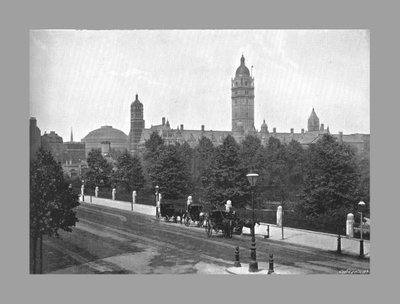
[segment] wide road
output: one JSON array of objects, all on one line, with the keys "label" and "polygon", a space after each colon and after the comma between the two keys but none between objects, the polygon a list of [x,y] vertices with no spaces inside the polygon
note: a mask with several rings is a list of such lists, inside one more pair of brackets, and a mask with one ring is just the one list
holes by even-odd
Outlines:
[{"label": "wide road", "polygon": [[[250,237],[234,235],[232,239],[224,239],[221,234],[213,234],[211,238],[207,237],[203,228],[189,227],[179,224],[157,220],[152,216],[90,204],[83,203],[76,209],[79,221],[72,233],[63,232],[60,239],[46,238],[44,242],[44,273],[104,273],[173,274],[184,273],[227,274],[226,268],[233,266],[235,246],[240,246],[240,260],[243,264],[249,262]],[[369,260],[361,260],[355,257],[339,255],[334,253],[307,247],[288,244],[282,241],[257,238],[257,259],[259,263],[259,268],[268,269],[268,260],[270,252],[274,254],[275,273],[288,274],[323,274],[354,273],[369,273]]]}]

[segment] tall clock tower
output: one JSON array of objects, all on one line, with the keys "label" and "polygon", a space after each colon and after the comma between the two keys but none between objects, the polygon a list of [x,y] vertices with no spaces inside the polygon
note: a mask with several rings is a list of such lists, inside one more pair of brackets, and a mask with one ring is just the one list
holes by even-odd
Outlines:
[{"label": "tall clock tower", "polygon": [[131,152],[135,152],[137,150],[137,146],[141,138],[141,136],[145,126],[145,122],[143,118],[143,104],[139,101],[138,96],[138,94],[136,94],[136,98],[134,102],[132,102],[131,107],[131,126],[129,136],[129,148]]},{"label": "tall clock tower", "polygon": [[245,59],[242,54],[240,61],[240,66],[237,68],[235,76],[232,80],[231,86],[232,98],[232,131],[237,132],[244,132],[255,131],[254,122],[254,78],[250,74],[249,70],[245,64]]}]

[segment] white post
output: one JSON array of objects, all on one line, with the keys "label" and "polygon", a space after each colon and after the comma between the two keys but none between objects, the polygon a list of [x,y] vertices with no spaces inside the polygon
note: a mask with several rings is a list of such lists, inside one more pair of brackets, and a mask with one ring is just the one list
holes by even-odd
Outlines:
[{"label": "white post", "polygon": [[114,187],[112,190],[112,200],[115,200],[116,189]]},{"label": "white post", "polygon": [[352,213],[348,213],[350,214],[347,214],[346,227],[346,236],[349,237],[354,237],[354,215]]},{"label": "white post", "polygon": [[278,206],[276,215],[277,225],[279,227],[283,226],[282,225],[282,206]]},{"label": "white post", "polygon": [[132,194],[132,201],[131,210],[133,210],[133,206],[136,202],[136,195],[137,195],[136,191],[133,191]]},{"label": "white post", "polygon": [[82,183],[81,190],[81,196],[83,202],[84,200],[84,186]]},{"label": "white post", "polygon": [[99,197],[98,196],[99,187],[97,185],[95,188],[95,197]]}]

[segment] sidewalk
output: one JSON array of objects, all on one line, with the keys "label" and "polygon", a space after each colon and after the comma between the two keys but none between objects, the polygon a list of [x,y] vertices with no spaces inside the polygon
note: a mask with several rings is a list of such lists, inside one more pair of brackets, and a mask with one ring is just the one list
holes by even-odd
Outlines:
[{"label": "sidewalk", "polygon": [[[131,211],[148,215],[154,215],[154,217],[156,213],[156,209],[155,206],[151,206],[139,204],[134,204],[127,202],[108,199],[100,198],[92,196],[92,202],[90,202],[90,196],[85,195],[85,199],[84,202],[90,204],[90,203],[98,205],[105,206],[118,209]],[[82,203],[82,199],[80,195],[79,200]]]},{"label": "sidewalk", "polygon": [[[269,225],[269,239],[276,241],[305,246],[330,251],[337,251],[337,235],[300,229],[290,228],[284,227],[284,238],[282,241],[282,229],[276,225],[267,223],[262,223],[255,226],[255,233],[257,237],[265,237],[267,234],[267,225]],[[155,216],[155,206],[151,206],[139,204],[133,204],[128,202],[92,197],[92,204],[95,204],[144,214]],[[359,239],[349,238],[342,236],[341,241],[341,249],[343,254],[355,255],[358,256],[360,248],[360,243]],[[370,258],[370,240],[364,240],[364,251],[365,257]],[[242,234],[245,235],[250,235],[250,229],[245,227],[244,226]],[[85,196],[85,203],[90,203],[90,196]]]},{"label": "sidewalk", "polygon": [[[284,238],[282,241],[282,228],[276,225],[267,223],[261,223],[260,225],[256,225],[255,230],[256,236],[263,237],[267,235],[267,225],[269,225],[269,239],[293,244],[306,246],[329,251],[337,251],[337,235],[326,233],[307,230],[284,227],[283,232]],[[341,238],[341,249],[343,254],[359,255],[360,245],[360,240],[343,236]],[[364,256],[370,258],[370,240],[364,240]],[[244,227],[242,234],[246,235],[250,235],[250,229]]]}]

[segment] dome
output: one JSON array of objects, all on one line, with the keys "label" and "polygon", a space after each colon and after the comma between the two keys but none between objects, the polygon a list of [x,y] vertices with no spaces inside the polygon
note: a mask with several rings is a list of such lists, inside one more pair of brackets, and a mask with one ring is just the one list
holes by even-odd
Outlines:
[{"label": "dome", "polygon": [[241,59],[241,63],[239,67],[237,68],[236,72],[236,76],[240,75],[241,76],[250,76],[250,74],[249,70],[245,65],[245,59],[243,55],[242,55]]},{"label": "dome", "polygon": [[84,142],[88,142],[95,141],[97,142],[110,141],[111,143],[116,142],[126,142],[128,138],[128,137],[125,133],[120,130],[116,129],[111,126],[103,126],[100,128],[92,131],[87,134],[82,140]]},{"label": "dome", "polygon": [[116,129],[111,126],[102,126],[101,128],[91,131],[80,141],[85,143],[85,147],[86,153],[90,152],[92,148],[93,149],[101,149],[102,143],[108,141],[112,149],[117,149],[115,150],[123,151],[128,148],[128,137],[125,133],[120,130]]}]

